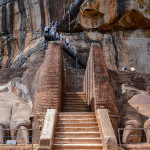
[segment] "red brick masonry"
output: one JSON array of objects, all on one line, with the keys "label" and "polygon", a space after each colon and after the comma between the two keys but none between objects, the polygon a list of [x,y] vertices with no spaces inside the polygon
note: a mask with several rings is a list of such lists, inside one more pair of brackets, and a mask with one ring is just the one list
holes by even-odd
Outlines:
[{"label": "red brick masonry", "polygon": [[[84,79],[84,90],[86,93],[89,105],[91,106],[91,108],[93,111],[99,109],[108,109],[110,115],[118,115],[118,111],[116,101],[116,97],[111,84],[110,79],[107,68],[106,67],[104,56],[101,46],[98,44],[92,44],[89,56],[88,62]],[[117,129],[117,118],[111,118],[112,123],[115,130]]]},{"label": "red brick masonry", "polygon": [[49,44],[47,51],[45,55],[45,58],[40,70],[39,78],[38,80],[37,87],[35,95],[34,114],[39,113],[46,112],[47,109],[55,109],[59,110],[61,97],[61,89],[62,71],[62,44],[58,42],[53,42]]}]

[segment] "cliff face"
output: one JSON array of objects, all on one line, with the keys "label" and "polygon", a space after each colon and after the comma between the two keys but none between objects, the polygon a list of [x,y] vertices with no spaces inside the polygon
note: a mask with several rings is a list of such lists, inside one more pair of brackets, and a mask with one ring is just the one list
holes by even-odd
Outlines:
[{"label": "cliff face", "polygon": [[[95,41],[101,43],[103,46],[107,67],[110,69],[120,69],[125,66],[130,67],[132,66],[136,68],[136,70],[141,72],[150,73],[150,64],[149,60],[150,56],[150,0],[136,0],[132,1],[128,0],[95,0],[93,1],[89,0],[84,2],[80,9],[79,14],[74,23],[74,30],[78,31],[78,29],[86,32],[78,34],[82,38],[83,42],[80,40],[75,40],[77,46],[81,43],[85,42],[90,43]],[[34,47],[41,37],[44,26],[53,21],[60,21],[62,17],[64,10],[67,10],[71,3],[71,0],[7,0],[0,0],[0,67],[3,68],[14,66],[14,62],[24,55]],[[85,52],[87,57],[88,52]]]},{"label": "cliff face", "polygon": [[[0,65],[2,68],[9,67],[13,64],[14,59],[21,53],[19,52],[27,51],[29,48],[30,50],[29,45],[34,45],[36,41],[39,37],[41,37],[43,30],[46,24],[47,26],[50,22],[58,20],[63,16],[64,8],[66,11],[70,4],[70,2],[66,1],[62,2],[64,1],[57,0],[59,1],[51,0],[0,0]],[[1,53],[3,56],[3,60],[1,63]]]},{"label": "cliff face", "polygon": [[108,68],[113,69],[117,69],[121,70],[121,68],[125,66],[129,68],[130,67],[135,67],[137,72],[141,72],[150,73],[149,68],[150,70],[150,65],[149,61],[150,57],[150,0],[136,0],[132,1],[128,0],[97,0],[93,1],[89,0],[84,2],[80,9],[79,14],[74,24],[74,29],[86,30],[86,38],[90,41],[94,41],[101,42],[105,54],[105,58],[106,62]]},{"label": "cliff face", "polygon": [[133,0],[135,1],[127,0],[97,0],[93,1],[89,0],[85,1],[80,10],[80,12],[76,23],[78,26],[80,25],[82,29],[87,30],[91,29],[106,30],[111,30],[126,29],[145,28],[150,27],[150,1],[148,0]]}]

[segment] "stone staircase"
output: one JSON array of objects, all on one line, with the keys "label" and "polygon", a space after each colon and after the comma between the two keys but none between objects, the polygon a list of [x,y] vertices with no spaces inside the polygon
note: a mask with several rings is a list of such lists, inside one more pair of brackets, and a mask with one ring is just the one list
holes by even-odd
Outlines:
[{"label": "stone staircase", "polygon": [[75,93],[66,93],[63,100],[63,106],[62,111],[64,111],[58,114],[57,124],[55,130],[53,148],[53,150],[62,150],[69,149],[84,150],[88,149],[97,150],[103,149],[102,141],[100,135],[99,129],[96,117],[94,112],[89,112],[88,106],[87,104],[86,97],[85,93],[77,92]]},{"label": "stone staircase", "polygon": [[81,92],[68,92],[70,93],[66,93],[64,96],[62,106],[62,112],[89,112],[89,110],[87,102],[85,93]]}]

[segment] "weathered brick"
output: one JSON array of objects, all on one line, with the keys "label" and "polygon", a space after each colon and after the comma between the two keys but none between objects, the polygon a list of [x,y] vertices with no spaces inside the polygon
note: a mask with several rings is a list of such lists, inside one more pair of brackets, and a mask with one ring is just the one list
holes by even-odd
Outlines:
[{"label": "weathered brick", "polygon": [[[110,79],[106,66],[102,49],[99,44],[92,44],[89,56],[88,63],[84,79],[84,91],[86,92],[89,103],[92,103],[94,98],[94,109],[93,107],[90,109],[95,110],[100,108],[104,109],[108,109],[110,115],[117,115],[118,113],[115,94],[113,90],[113,88],[111,84]],[[115,120],[115,122],[113,121],[114,124],[113,125],[116,129],[117,127],[117,122],[115,118],[111,118]],[[90,105],[93,106],[92,104]]]},{"label": "weathered brick", "polygon": [[[35,96],[35,100],[34,105],[33,114],[39,114],[45,112],[46,112],[47,109],[55,109],[59,110],[60,106],[61,97],[62,93],[62,78],[63,80],[62,74],[63,76],[62,69],[62,65],[63,67],[62,60],[62,44],[58,42],[51,42],[48,47],[43,64],[41,66],[41,70],[39,74],[39,79],[37,85]],[[36,130],[34,133],[34,143],[38,143],[40,134],[39,135],[40,131],[39,128],[40,124],[38,123],[38,119],[35,118],[34,121],[34,129]]]}]

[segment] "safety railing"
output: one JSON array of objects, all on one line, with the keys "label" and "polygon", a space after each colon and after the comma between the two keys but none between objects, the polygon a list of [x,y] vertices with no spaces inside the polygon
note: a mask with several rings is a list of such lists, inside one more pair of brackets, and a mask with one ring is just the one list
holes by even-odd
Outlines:
[{"label": "safety railing", "polygon": [[69,26],[69,32],[70,30],[70,23],[76,18],[79,11],[80,7],[84,1],[85,0],[79,0],[77,4],[72,7],[72,10],[67,11],[67,13],[65,15],[64,19],[59,23],[57,27],[57,31],[63,30],[68,24]]},{"label": "safety railing", "polygon": [[76,63],[76,69],[78,69],[78,63],[84,68],[86,68],[86,63],[85,63],[77,56],[68,48],[67,48],[65,44],[63,44],[63,50],[74,59],[75,59]]},{"label": "safety railing", "polygon": [[[84,68],[86,68],[87,63],[86,65],[86,63],[81,60],[83,59],[81,59],[76,55],[74,54],[73,49],[73,47],[72,49],[70,45],[68,49],[66,45],[65,46],[65,42],[62,38],[63,42],[63,51],[65,52],[71,57],[75,60],[76,64],[76,69],[78,69],[78,64],[79,64]],[[46,35],[45,38],[45,40],[49,41],[53,41],[60,40],[60,39],[55,37],[55,36],[50,35]],[[47,47],[48,46],[45,46],[45,50]],[[45,45],[47,45],[46,42]]]},{"label": "safety railing", "polygon": [[[118,128],[118,132],[119,144],[120,148],[122,144],[143,144],[148,143],[150,144],[150,142],[146,141],[148,140],[146,139],[150,137],[150,135],[146,134],[144,131],[144,130],[146,131],[150,130],[150,128],[131,128],[133,129],[129,128],[129,129],[127,128]],[[124,134],[122,133],[126,131],[129,131],[130,129],[130,132],[131,133],[127,132]],[[124,137],[126,140],[123,141]],[[127,133],[127,135],[125,134]]]},{"label": "safety railing", "polygon": [[[0,147],[3,146],[1,147],[6,146],[4,147],[9,146],[14,146],[12,147],[17,146],[28,147],[33,150],[33,144],[32,139],[33,141],[33,131],[35,130],[31,129],[0,129]],[[16,134],[13,133],[17,132],[16,133]]]}]

